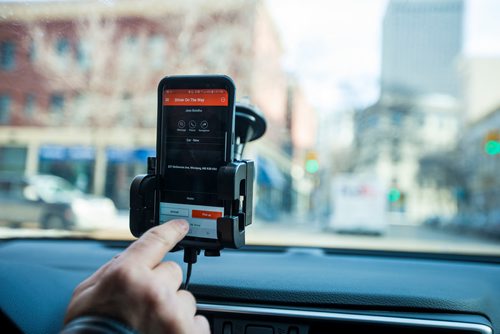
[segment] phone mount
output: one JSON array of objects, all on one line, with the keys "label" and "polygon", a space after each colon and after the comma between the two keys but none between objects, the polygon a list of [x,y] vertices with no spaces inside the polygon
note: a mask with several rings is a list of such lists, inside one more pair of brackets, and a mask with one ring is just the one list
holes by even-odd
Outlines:
[{"label": "phone mount", "polygon": [[[183,240],[172,250],[193,249],[198,253],[203,249],[206,256],[219,256],[222,249],[227,248],[237,249],[245,245],[245,227],[252,223],[253,199],[253,185],[255,173],[253,160],[241,160],[243,149],[246,143],[258,139],[266,132],[266,122],[263,116],[255,106],[245,103],[235,103],[235,152],[236,160],[219,168],[217,176],[217,191],[219,199],[223,201],[227,214],[217,219],[217,241],[200,241],[188,239]],[[135,237],[139,237],[149,229],[157,225],[158,208],[156,208],[156,198],[159,190],[160,178],[157,172],[157,162],[155,157],[148,157],[147,164],[147,174],[138,175],[133,179],[130,190],[130,231]]]}]

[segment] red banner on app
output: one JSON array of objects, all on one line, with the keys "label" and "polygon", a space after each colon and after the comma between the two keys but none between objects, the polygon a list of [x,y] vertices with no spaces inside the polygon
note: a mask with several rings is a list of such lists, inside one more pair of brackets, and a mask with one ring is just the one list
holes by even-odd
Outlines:
[{"label": "red banner on app", "polygon": [[219,218],[222,217],[222,213],[220,212],[215,211],[199,210],[192,210],[192,217],[195,218],[214,219],[214,220]]},{"label": "red banner on app", "polygon": [[228,92],[223,89],[165,89],[163,96],[163,106],[228,106]]}]

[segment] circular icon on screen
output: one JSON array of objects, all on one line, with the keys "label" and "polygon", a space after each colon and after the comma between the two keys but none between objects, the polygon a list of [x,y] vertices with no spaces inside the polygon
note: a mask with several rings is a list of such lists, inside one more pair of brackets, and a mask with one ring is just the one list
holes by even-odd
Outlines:
[{"label": "circular icon on screen", "polygon": [[200,123],[200,127],[203,129],[206,129],[208,126],[208,121],[204,120]]},{"label": "circular icon on screen", "polygon": [[186,124],[184,120],[179,120],[177,124],[178,128],[185,128],[185,126]]},{"label": "circular icon on screen", "polygon": [[189,122],[189,126],[192,130],[193,129],[196,127],[196,121],[192,120],[190,120]]}]

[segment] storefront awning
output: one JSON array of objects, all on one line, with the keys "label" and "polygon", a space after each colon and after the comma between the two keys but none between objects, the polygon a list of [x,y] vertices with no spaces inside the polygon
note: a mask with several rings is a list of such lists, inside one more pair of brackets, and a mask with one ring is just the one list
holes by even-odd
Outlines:
[{"label": "storefront awning", "polygon": [[87,161],[95,159],[95,148],[88,146],[73,146],[69,147],[58,145],[44,145],[40,147],[39,154],[40,159],[45,160],[55,160],[62,161],[66,160],[75,161]]}]

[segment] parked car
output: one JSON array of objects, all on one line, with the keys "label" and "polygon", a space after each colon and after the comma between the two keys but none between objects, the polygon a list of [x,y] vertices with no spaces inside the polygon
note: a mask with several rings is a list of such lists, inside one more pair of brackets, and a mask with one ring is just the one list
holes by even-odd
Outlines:
[{"label": "parked car", "polygon": [[113,202],[108,198],[85,194],[64,179],[53,175],[36,175],[27,177],[7,175],[0,175],[0,221],[5,222],[12,226],[17,226],[23,223],[38,223],[40,228],[49,229],[68,229],[85,230],[101,228],[115,221],[117,216],[117,211]]}]

